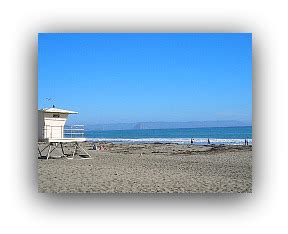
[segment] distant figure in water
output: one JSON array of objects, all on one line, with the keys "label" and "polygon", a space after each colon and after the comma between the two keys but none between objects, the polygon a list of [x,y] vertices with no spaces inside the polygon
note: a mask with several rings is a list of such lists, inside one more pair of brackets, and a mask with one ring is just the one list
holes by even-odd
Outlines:
[{"label": "distant figure in water", "polygon": [[193,139],[191,137],[191,144],[193,144]]},{"label": "distant figure in water", "polygon": [[208,144],[210,144],[210,139],[208,137]]}]

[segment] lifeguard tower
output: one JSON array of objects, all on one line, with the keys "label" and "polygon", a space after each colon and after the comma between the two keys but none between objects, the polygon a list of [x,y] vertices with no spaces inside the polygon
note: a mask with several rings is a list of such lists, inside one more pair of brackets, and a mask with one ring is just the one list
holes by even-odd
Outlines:
[{"label": "lifeguard tower", "polygon": [[[45,108],[38,111],[38,141],[41,142],[46,143],[46,145],[41,151],[38,144],[38,150],[40,157],[45,157],[48,159],[51,153],[57,148],[61,145],[62,152],[61,156],[66,157],[69,155],[64,153],[63,143],[70,143],[74,146],[74,150],[72,155],[72,159],[78,150],[83,151],[87,156],[92,157],[78,144],[87,140],[84,137],[84,125],[74,125],[69,127],[65,127],[65,124],[70,114],[78,114],[78,112],[61,109],[55,108],[54,106],[51,108]],[[48,151],[46,155],[42,155],[42,154],[48,147]]]}]

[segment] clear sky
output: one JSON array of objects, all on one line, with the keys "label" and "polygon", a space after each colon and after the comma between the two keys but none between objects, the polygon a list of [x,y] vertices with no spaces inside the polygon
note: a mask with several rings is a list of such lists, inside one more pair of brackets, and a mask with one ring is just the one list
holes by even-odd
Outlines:
[{"label": "clear sky", "polygon": [[[39,34],[38,41],[38,108],[51,107],[54,103],[56,107],[80,112],[72,118],[72,122],[86,124],[158,121],[231,120],[252,121],[252,34],[48,34]],[[47,98],[53,98],[49,102]]]}]

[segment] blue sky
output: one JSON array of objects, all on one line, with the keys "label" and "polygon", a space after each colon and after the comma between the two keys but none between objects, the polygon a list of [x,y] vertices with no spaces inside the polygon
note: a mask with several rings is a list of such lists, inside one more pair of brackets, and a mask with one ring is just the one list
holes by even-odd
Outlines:
[{"label": "blue sky", "polygon": [[[252,34],[55,34],[46,33],[38,35],[38,108],[55,106],[60,108],[78,111],[79,115],[72,116],[70,122],[87,124],[153,121],[233,120],[252,122]],[[52,98],[52,102],[45,99]]]}]

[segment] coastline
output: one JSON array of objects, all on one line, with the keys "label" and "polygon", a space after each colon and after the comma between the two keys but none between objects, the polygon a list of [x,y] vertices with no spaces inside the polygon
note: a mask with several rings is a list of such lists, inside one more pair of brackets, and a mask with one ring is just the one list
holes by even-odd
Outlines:
[{"label": "coastline", "polygon": [[[102,143],[123,144],[180,144],[191,145],[191,138],[139,138],[132,139],[118,138],[86,138],[87,143],[88,142]],[[244,145],[245,139],[221,139],[209,138],[210,142],[210,145]],[[206,138],[193,138],[193,145],[208,145],[208,139]],[[251,144],[252,146],[252,139],[247,139],[250,146]]]},{"label": "coastline", "polygon": [[109,130],[97,131],[95,130],[85,131],[84,137],[89,141],[96,141],[101,142],[133,144],[150,143],[163,143],[186,144],[190,144],[192,138],[194,144],[199,145],[203,145],[207,144],[209,139],[211,144],[239,145],[244,144],[246,139],[251,146],[252,142],[252,126],[247,126],[245,127],[217,127],[195,128],[189,128],[151,129],[117,130]]},{"label": "coastline", "polygon": [[[100,151],[92,149],[93,142],[85,142],[80,144],[90,153],[92,159],[83,159],[80,155],[71,160],[63,158],[46,160],[38,159],[38,168],[39,192],[58,193],[252,193],[252,146],[236,145],[196,145],[165,143],[155,144],[124,144],[102,143],[107,150]],[[54,155],[61,153],[55,150]],[[99,141],[95,144],[99,145]],[[38,143],[40,147],[42,143]]]}]

